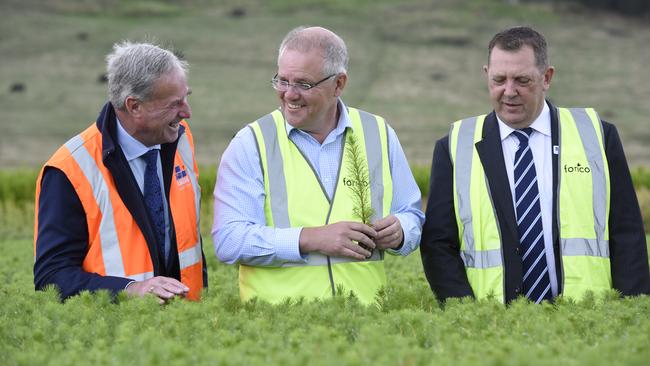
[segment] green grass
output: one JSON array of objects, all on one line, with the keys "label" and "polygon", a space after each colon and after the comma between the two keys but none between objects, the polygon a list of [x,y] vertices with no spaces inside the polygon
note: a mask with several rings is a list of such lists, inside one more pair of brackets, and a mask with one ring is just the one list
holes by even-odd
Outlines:
[{"label": "green grass", "polygon": [[54,291],[34,292],[32,281],[32,244],[29,239],[0,241],[4,254],[0,259],[0,293],[4,299],[0,304],[0,349],[4,365],[72,365],[79,364],[112,365],[132,364],[153,365],[219,364],[230,365],[252,364],[323,365],[360,364],[386,365],[467,364],[495,365],[512,364],[542,365],[563,364],[577,365],[646,364],[650,356],[650,297],[617,300],[612,295],[599,300],[591,298],[579,303],[561,301],[554,305],[537,306],[520,300],[508,308],[493,302],[451,301],[443,311],[435,302],[423,276],[418,252],[406,258],[387,256],[386,265],[389,284],[378,307],[363,307],[353,298],[341,296],[322,302],[296,301],[274,306],[262,302],[242,303],[238,299],[236,267],[218,263],[212,254],[208,238],[206,249],[211,287],[200,303],[177,301],[165,306],[159,306],[153,298],[129,299],[122,297],[114,304],[106,293],[79,295],[60,305]]},{"label": "green grass", "polygon": [[[426,0],[382,1],[281,0],[169,1],[158,0],[138,1],[4,0],[0,5],[4,17],[0,27],[0,104],[5,122],[0,137],[0,167],[39,167],[57,147],[93,121],[106,97],[105,86],[96,80],[104,70],[104,57],[114,42],[123,39],[154,39],[180,50],[192,65],[189,80],[194,92],[190,101],[193,108],[192,123],[200,164],[216,166],[232,135],[245,124],[270,111],[278,104],[268,82],[276,70],[276,49],[285,32],[298,24],[320,24],[335,30],[347,41],[351,54],[350,79],[343,96],[346,103],[384,116],[396,128],[410,163],[429,167],[434,141],[446,134],[451,121],[490,110],[482,67],[485,62],[487,42],[496,31],[513,24],[530,24],[542,30],[549,40],[551,61],[557,70],[549,96],[559,104],[567,106],[592,106],[619,127],[632,166],[650,165],[650,150],[644,145],[650,138],[647,122],[650,104],[642,102],[650,93],[650,74],[644,71],[649,54],[650,27],[635,20],[550,3],[509,5],[503,0],[430,1]],[[12,83],[25,83],[24,92],[10,93]],[[243,9],[244,17],[232,17],[234,9]]]},{"label": "green grass", "polygon": [[[602,299],[591,298],[579,303],[560,301],[554,305],[537,306],[520,301],[508,308],[493,302],[452,301],[442,310],[435,301],[424,277],[418,251],[405,258],[386,256],[388,284],[376,307],[363,307],[353,298],[342,296],[319,302],[294,301],[275,306],[260,302],[242,303],[238,299],[237,268],[216,261],[209,233],[212,215],[210,187],[214,184],[214,169],[204,168],[201,183],[203,188],[202,228],[210,285],[201,303],[177,301],[167,306],[159,306],[154,299],[129,299],[123,296],[114,304],[106,293],[92,294],[84,293],[61,304],[54,289],[38,293],[33,290],[33,243],[31,239],[34,205],[30,202],[3,200],[0,213],[0,296],[0,350],[3,365],[56,365],[91,364],[102,365],[140,364],[146,365],[231,364],[339,365],[343,364],[410,365],[439,364],[443,365],[474,364],[490,365],[519,364],[541,365],[562,364],[578,365],[645,364],[650,357],[650,317],[650,297],[618,300],[611,294]],[[3,181],[15,180],[11,174],[4,172]],[[28,171],[18,173],[17,178],[30,176]]]}]

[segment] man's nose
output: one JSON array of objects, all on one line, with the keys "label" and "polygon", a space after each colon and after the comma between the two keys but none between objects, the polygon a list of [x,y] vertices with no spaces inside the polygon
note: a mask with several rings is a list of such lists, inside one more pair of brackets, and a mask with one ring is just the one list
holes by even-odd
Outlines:
[{"label": "man's nose", "polygon": [[514,81],[506,81],[504,87],[504,95],[510,97],[518,95],[518,91]]},{"label": "man's nose", "polygon": [[191,108],[187,100],[184,100],[179,112],[179,116],[184,119],[188,119],[191,118]]}]

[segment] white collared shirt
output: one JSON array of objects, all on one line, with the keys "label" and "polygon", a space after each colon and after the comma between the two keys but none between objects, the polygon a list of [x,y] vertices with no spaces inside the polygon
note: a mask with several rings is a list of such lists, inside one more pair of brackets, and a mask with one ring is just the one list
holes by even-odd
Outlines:
[{"label": "white collared shirt", "polygon": [[[545,102],[544,106],[538,118],[530,126],[534,131],[530,137],[529,142],[535,165],[540,196],[544,243],[552,292],[555,297],[558,293],[558,288],[552,239],[553,190],[553,181],[551,125],[550,110]],[[514,158],[519,146],[519,140],[513,133],[514,129],[506,125],[497,115],[504,158],[514,207],[515,207],[514,170]]]}]

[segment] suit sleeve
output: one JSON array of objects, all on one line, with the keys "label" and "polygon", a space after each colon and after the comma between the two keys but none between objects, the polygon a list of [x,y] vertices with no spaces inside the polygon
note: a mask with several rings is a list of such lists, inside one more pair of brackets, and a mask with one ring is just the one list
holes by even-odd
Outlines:
[{"label": "suit sleeve", "polygon": [[642,294],[650,294],[650,275],[646,242],[642,219],[636,195],[620,138],[615,126],[603,121],[603,129],[605,137],[605,147],[609,169],[611,193],[610,200],[609,233],[610,256],[613,287],[619,291],[625,296],[632,296]]},{"label": "suit sleeve", "polygon": [[101,289],[106,289],[115,294],[124,289],[131,280],[126,278],[106,276],[102,276],[84,271],[82,265],[87,252],[88,242],[87,224],[83,207],[72,185],[63,172],[54,168],[47,168],[43,175],[39,200],[36,246],[34,268],[34,282],[36,290],[41,290],[50,285],[54,285],[59,289],[61,298],[65,299],[78,293],[83,290],[95,291]]},{"label": "suit sleeve", "polygon": [[466,275],[464,264],[460,256],[460,244],[458,238],[458,230],[455,218],[453,196],[453,173],[451,161],[449,154],[448,139],[445,137],[437,142],[434,151],[431,171],[430,188],[421,243],[421,255],[426,277],[435,296],[442,302],[451,297],[457,297],[474,296]]}]

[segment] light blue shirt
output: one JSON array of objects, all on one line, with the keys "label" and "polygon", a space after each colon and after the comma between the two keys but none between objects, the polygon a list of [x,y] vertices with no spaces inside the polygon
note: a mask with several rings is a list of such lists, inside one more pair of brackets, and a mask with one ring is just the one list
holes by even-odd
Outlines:
[{"label": "light blue shirt", "polygon": [[[122,150],[140,190],[144,194],[143,190],[144,184],[144,175],[146,167],[146,162],[142,156],[150,150],[155,149],[160,150],[160,145],[156,145],[148,147],[130,135],[123,127],[120,120],[116,118],[117,122],[117,141]],[[163,199],[165,226],[165,260],[167,261],[170,249],[170,223],[168,209],[167,199]],[[163,182],[162,168],[160,158],[160,154],[158,154],[157,171],[161,187],[161,191],[164,197],[166,193]]]},{"label": "light blue shirt", "polygon": [[[540,198],[540,206],[542,218],[543,237],[552,293],[554,297],[558,295],[558,288],[552,239],[553,184],[552,157],[553,150],[552,146],[550,109],[545,102],[543,109],[535,121],[529,126],[534,130],[529,139],[529,145],[533,154]],[[514,184],[514,158],[519,145],[519,140],[513,133],[514,129],[508,126],[497,117],[499,126],[506,169],[513,201],[513,207],[516,207]]]},{"label": "light blue shirt", "polygon": [[[238,132],[222,155],[214,192],[214,218],[212,233],[216,255],[222,261],[230,264],[237,263],[261,266],[277,266],[288,262],[305,263],[309,254],[301,255],[299,248],[299,238],[302,227],[284,228],[275,228],[267,226],[264,212],[265,193],[264,180],[254,135],[250,128],[246,127]],[[390,165],[393,179],[393,194],[390,212],[398,218],[404,233],[404,241],[400,250],[387,250],[391,254],[407,255],[416,249],[419,244],[424,215],[421,209],[421,194],[411,172],[405,156],[394,130],[388,126],[388,145]],[[335,188],[344,141],[343,140],[345,129],[352,126],[345,106],[340,99],[337,108],[341,111],[337,126],[325,139],[322,144],[305,132],[286,124],[288,136],[298,147],[314,168],[327,194],[332,197]]]}]

